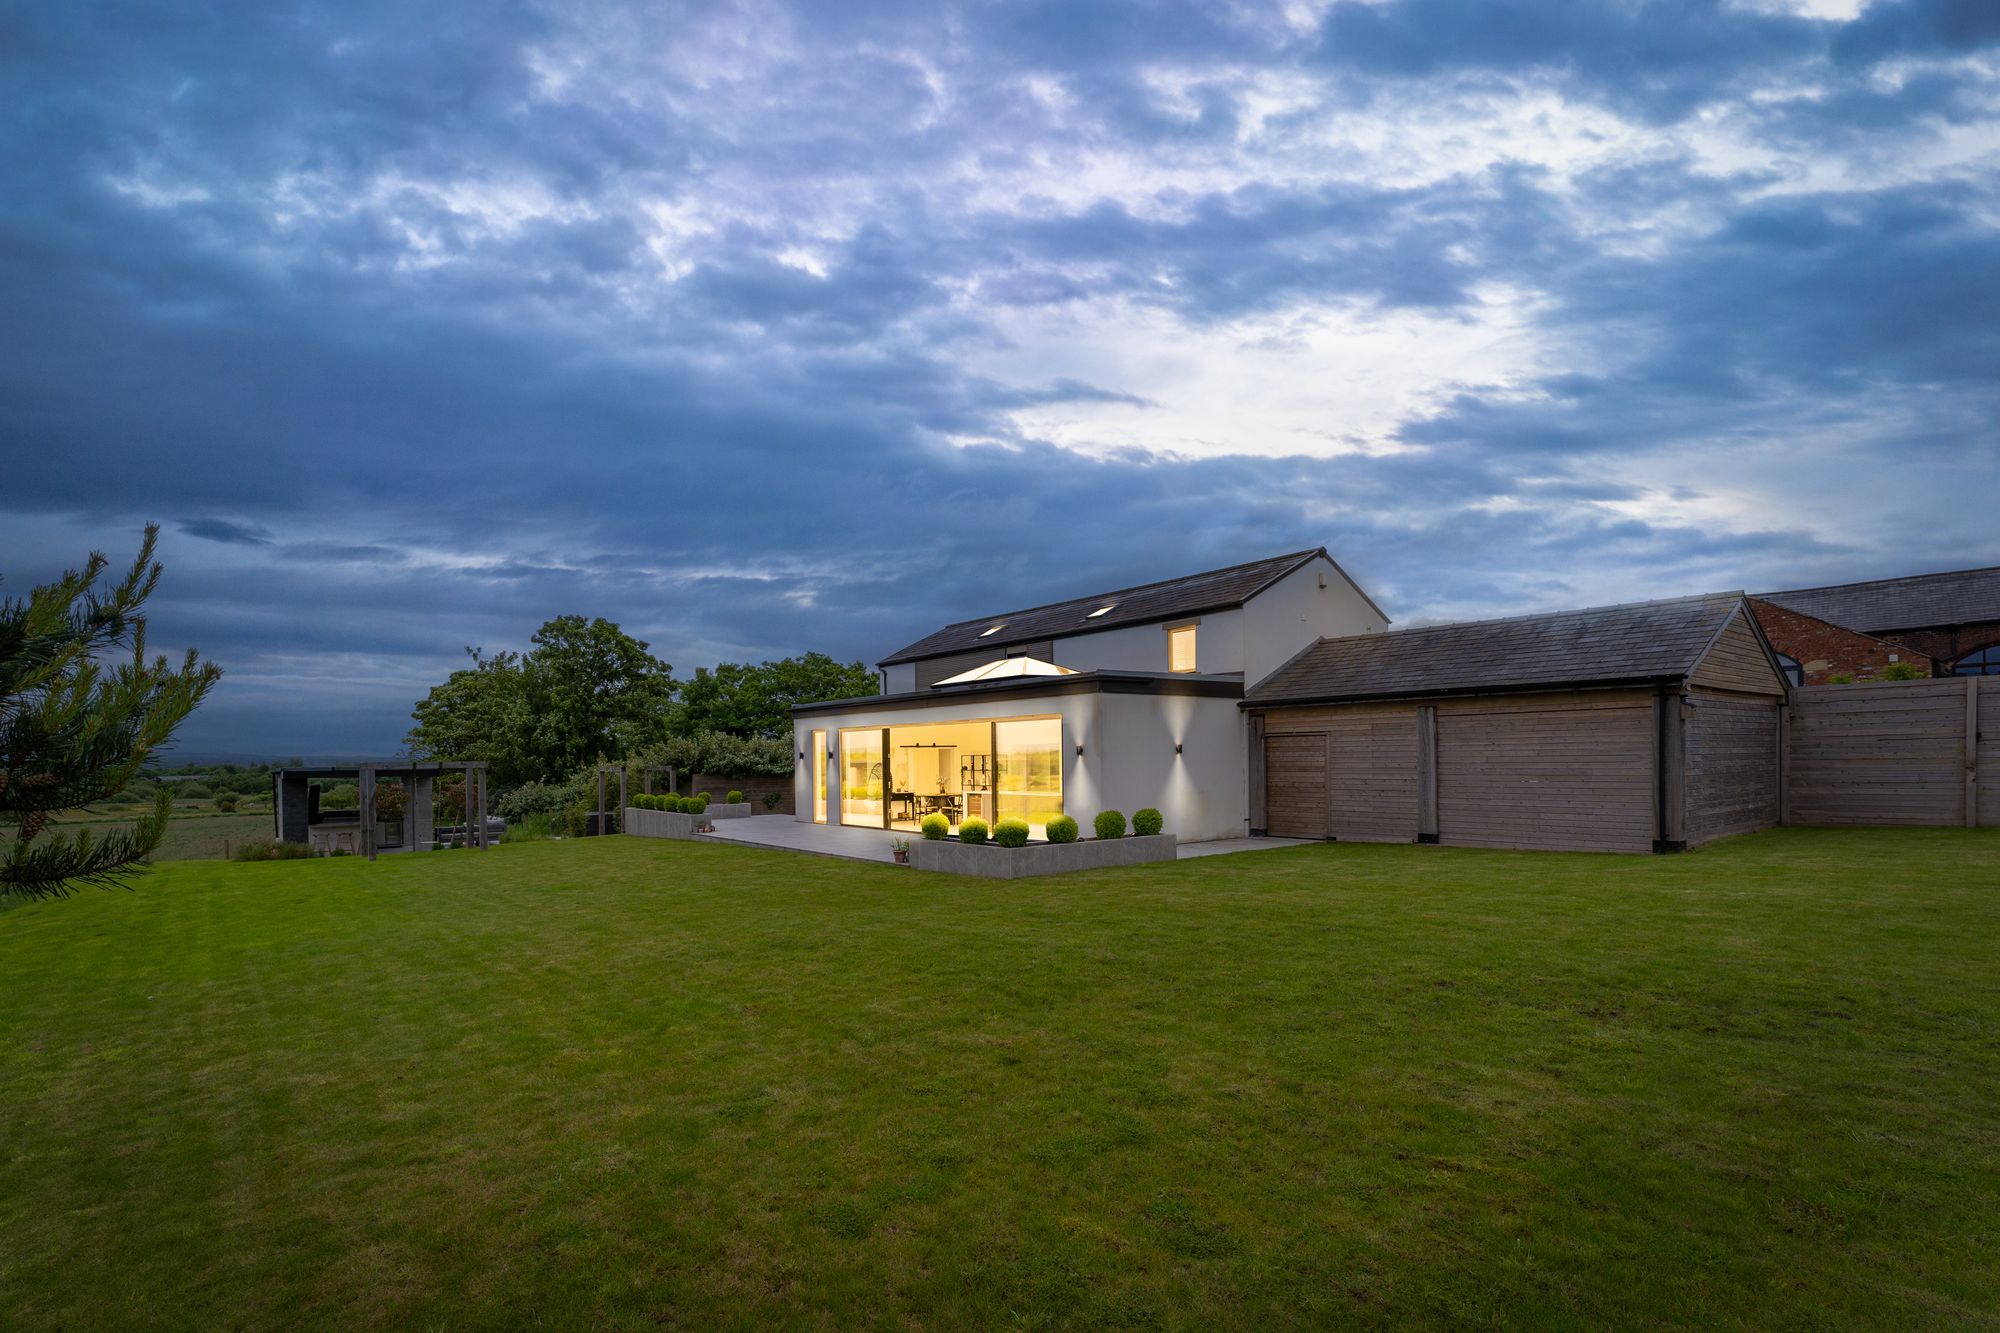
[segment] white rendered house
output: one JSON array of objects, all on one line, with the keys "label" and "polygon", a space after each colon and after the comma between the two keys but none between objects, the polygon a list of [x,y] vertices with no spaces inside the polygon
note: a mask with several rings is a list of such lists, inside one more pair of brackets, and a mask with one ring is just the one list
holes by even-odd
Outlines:
[{"label": "white rendered house", "polygon": [[1068,812],[1087,830],[1097,812],[1156,807],[1183,842],[1242,836],[1249,828],[1246,720],[1240,705],[1244,692],[1321,638],[1382,632],[1387,617],[1321,547],[1133,588],[1122,589],[951,624],[880,660],[882,695],[802,706],[793,711],[800,820],[915,832],[925,814],[939,811],[952,821],[1020,816],[1038,839],[1049,817]]}]

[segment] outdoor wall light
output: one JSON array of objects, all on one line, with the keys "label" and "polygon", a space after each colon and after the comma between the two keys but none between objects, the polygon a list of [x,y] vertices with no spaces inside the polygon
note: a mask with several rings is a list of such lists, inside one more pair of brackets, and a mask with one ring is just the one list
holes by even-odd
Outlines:
[{"label": "outdoor wall light", "polygon": [[1083,744],[1079,743],[1075,747],[1075,755],[1078,757],[1082,757],[1085,752],[1085,748]]},{"label": "outdoor wall light", "polygon": [[1183,745],[1180,743],[1176,743],[1174,750],[1177,755],[1183,754]]}]

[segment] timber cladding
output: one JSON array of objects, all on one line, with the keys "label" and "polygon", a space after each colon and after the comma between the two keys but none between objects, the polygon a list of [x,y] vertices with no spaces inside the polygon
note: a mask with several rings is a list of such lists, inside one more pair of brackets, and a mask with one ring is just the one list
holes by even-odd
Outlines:
[{"label": "timber cladding", "polygon": [[2000,800],[1995,799],[2000,778],[1981,782],[1980,775],[2000,772],[2000,682],[1971,678],[1811,687],[1794,692],[1790,711],[1786,766],[1787,823],[1804,825],[1953,826],[2000,821]]},{"label": "timber cladding", "polygon": [[1437,814],[1439,841],[1445,845],[1638,852],[1650,851],[1655,837],[1654,713],[1651,693],[1628,692],[1444,701],[1437,706]]},{"label": "timber cladding", "polygon": [[1716,838],[1775,826],[1780,820],[1781,699],[1745,697],[1696,692],[1690,696],[1686,724],[1688,842],[1693,846]]},{"label": "timber cladding", "polygon": [[[1266,722],[1266,807],[1272,836],[1328,837],[1352,841],[1410,842],[1417,832],[1417,708],[1412,705],[1361,705],[1288,710],[1270,715]],[[1273,774],[1275,757],[1283,753],[1287,764],[1317,764],[1314,789],[1293,793]],[[1315,737],[1321,754],[1317,761],[1306,757],[1307,736]],[[1286,833],[1282,829],[1318,830]]]},{"label": "timber cladding", "polygon": [[[1627,690],[1565,693],[1441,701],[1434,706],[1437,841],[1463,846],[1644,852],[1655,840],[1654,718],[1652,693]],[[1268,830],[1272,836],[1414,842],[1420,830],[1420,705],[1364,703],[1275,710],[1265,716],[1265,775]]]},{"label": "timber cladding", "polygon": [[1321,838],[1328,837],[1328,785],[1329,751],[1328,738],[1324,731],[1290,730],[1266,736],[1265,746],[1266,814],[1269,834],[1280,837]]}]

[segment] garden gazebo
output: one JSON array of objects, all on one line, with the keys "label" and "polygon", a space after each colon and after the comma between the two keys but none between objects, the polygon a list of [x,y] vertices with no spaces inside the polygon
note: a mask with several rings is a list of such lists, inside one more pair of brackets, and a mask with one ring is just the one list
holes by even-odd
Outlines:
[{"label": "garden gazebo", "polygon": [[[344,850],[371,860],[383,852],[431,849],[437,841],[433,818],[433,789],[438,778],[464,774],[466,814],[464,838],[467,845],[483,849],[492,842],[487,826],[487,764],[483,761],[435,762],[388,759],[344,764],[281,769],[272,773],[275,834],[279,840],[313,846],[323,851]],[[350,819],[344,812],[319,812],[313,793],[314,780],[355,781],[359,793],[357,808]],[[400,781],[407,796],[402,821],[386,821],[378,817],[378,780],[386,778]]]}]

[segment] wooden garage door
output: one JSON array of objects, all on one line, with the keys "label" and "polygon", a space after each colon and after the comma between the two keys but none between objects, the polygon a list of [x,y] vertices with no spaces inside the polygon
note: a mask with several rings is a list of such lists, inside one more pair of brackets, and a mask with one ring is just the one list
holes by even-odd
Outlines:
[{"label": "wooden garage door", "polygon": [[1415,706],[1381,707],[1364,705],[1343,710],[1328,723],[1333,767],[1329,779],[1330,835],[1343,841],[1414,842],[1417,830],[1416,762],[1417,739]]},{"label": "wooden garage door", "polygon": [[1270,836],[1323,839],[1328,836],[1328,758],[1327,735],[1321,732],[1268,735],[1265,742],[1266,814]]},{"label": "wooden garage door", "polygon": [[1650,696],[1624,696],[1439,705],[1437,721],[1437,792],[1440,841],[1445,844],[1542,849],[1645,851],[1651,848],[1654,828],[1653,755],[1654,715]]}]

